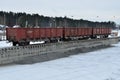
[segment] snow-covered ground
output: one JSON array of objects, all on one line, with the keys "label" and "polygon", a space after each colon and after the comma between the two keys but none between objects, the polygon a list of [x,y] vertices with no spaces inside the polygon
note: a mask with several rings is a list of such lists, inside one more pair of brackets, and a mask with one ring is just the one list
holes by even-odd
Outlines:
[{"label": "snow-covered ground", "polygon": [[[8,47],[12,47],[12,45],[13,47],[12,42],[4,41],[0,41],[0,48]],[[41,44],[45,42],[43,41],[40,41],[36,42],[30,42],[30,44]]]},{"label": "snow-covered ground", "polygon": [[3,33],[2,29],[1,31],[0,29],[0,33]]},{"label": "snow-covered ground", "polygon": [[13,46],[11,45],[13,44],[7,41],[0,41],[0,48],[9,47]]},{"label": "snow-covered ground", "polygon": [[72,56],[55,60],[51,61],[43,62],[44,63],[29,64],[23,65],[15,64],[17,65],[0,66],[0,80],[120,80],[120,47],[120,43],[112,45],[115,47],[113,47],[96,51]]},{"label": "snow-covered ground", "polygon": [[[17,64],[4,66],[0,66],[0,80],[120,80],[120,47],[120,43],[112,45],[115,47],[111,47],[109,48],[87,53],[75,55],[68,57],[55,60],[39,63],[33,64],[29,64],[23,65]],[[0,47],[8,47],[12,46],[12,44],[7,42],[8,41],[0,41]],[[120,34],[120,31],[119,32]]]}]

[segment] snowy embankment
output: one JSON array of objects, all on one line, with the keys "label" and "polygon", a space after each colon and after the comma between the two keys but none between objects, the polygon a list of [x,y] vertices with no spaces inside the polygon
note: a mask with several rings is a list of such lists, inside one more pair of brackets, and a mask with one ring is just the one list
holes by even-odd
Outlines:
[{"label": "snowy embankment", "polygon": [[65,58],[63,58],[56,60],[40,63],[34,64],[20,65],[2,66],[0,68],[0,79],[3,80],[120,80],[120,47],[120,43],[112,46],[116,46],[114,47],[109,48],[87,53],[76,55]]}]

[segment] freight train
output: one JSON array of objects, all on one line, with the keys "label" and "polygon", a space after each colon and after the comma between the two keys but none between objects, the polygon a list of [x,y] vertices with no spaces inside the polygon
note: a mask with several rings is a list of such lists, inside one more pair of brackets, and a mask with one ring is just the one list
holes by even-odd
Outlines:
[{"label": "freight train", "polygon": [[19,45],[20,46],[29,45],[30,43],[30,41],[34,41],[43,40],[46,42],[52,42],[61,40],[65,41],[63,40],[79,39],[97,38],[98,35],[101,38],[107,38],[110,33],[111,35],[111,28],[107,27],[57,27],[55,28],[7,28],[6,31],[6,37],[8,41],[13,43],[13,46]]}]

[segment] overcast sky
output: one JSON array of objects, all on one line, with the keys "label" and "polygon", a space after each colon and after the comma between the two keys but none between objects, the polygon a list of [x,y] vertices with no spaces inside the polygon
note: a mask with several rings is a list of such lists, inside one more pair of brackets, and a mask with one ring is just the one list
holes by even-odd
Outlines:
[{"label": "overcast sky", "polygon": [[0,10],[5,11],[19,12],[23,12],[30,13],[30,14],[35,13],[33,14],[37,13],[41,15],[50,16],[66,16],[70,18],[80,19],[82,19],[80,18],[85,19],[93,21],[114,21],[118,23],[119,25],[120,23],[120,0],[0,0]]}]

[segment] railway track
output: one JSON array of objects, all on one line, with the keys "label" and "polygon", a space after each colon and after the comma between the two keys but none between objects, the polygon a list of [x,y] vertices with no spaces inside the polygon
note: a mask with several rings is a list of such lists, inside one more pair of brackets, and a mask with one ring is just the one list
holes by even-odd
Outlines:
[{"label": "railway track", "polygon": [[[107,38],[105,39],[96,39],[92,40],[94,39],[84,40],[69,41],[67,42],[68,41],[64,42],[54,43],[41,44],[37,44],[25,46],[17,46],[2,48],[0,48],[0,64],[5,64],[17,62],[25,59],[29,57],[38,56],[40,56],[40,61],[50,60],[56,58],[66,56],[67,56],[69,55],[64,53],[70,50],[79,49],[89,48],[93,48],[97,46],[101,46],[108,45],[118,42],[118,38]],[[25,61],[27,61],[26,59]]]},{"label": "railway track", "polygon": [[66,43],[64,44],[68,43],[72,43],[75,42],[73,43],[82,42],[95,41],[104,40],[111,39],[113,38],[102,38],[100,39],[92,39],[82,40],[78,40],[66,41],[62,41],[55,43],[44,43],[32,44],[24,46],[16,46],[8,47],[0,48],[1,51],[1,49],[14,48],[21,48],[24,47],[22,48],[26,47],[39,46],[45,46],[55,44],[60,44],[64,43],[62,44]]}]

